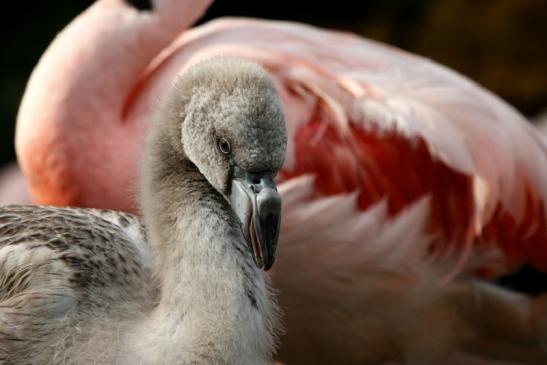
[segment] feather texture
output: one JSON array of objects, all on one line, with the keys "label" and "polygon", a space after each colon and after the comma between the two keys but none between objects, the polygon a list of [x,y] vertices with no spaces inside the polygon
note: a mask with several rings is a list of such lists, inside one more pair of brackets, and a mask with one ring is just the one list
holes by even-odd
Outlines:
[{"label": "feather texture", "polygon": [[[155,297],[150,282],[149,258],[142,254],[142,244],[146,240],[143,227],[138,219],[128,214],[89,209],[43,208],[31,206],[8,206],[0,208],[0,359],[20,363],[56,363],[63,362],[58,356],[70,357],[80,351],[79,344],[89,341],[86,337],[95,331],[104,335],[111,333],[113,327],[124,324],[124,318],[152,304],[149,299]],[[101,362],[102,356],[109,357],[108,347],[102,355],[95,354],[93,361]],[[92,353],[82,353],[78,358],[83,361],[91,361]],[[79,333],[78,325],[89,330]],[[110,328],[110,332],[99,330],[104,326]],[[105,317],[98,315],[98,310],[102,311]],[[107,336],[110,341],[115,341],[111,336]],[[115,347],[111,342],[110,349]]]}]

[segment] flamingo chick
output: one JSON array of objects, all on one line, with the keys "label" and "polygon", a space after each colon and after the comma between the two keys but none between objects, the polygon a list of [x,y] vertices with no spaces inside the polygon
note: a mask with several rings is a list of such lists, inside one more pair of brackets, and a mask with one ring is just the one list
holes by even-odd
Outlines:
[{"label": "flamingo chick", "polygon": [[165,102],[149,138],[142,166],[142,208],[145,225],[129,214],[111,211],[30,206],[7,206],[0,209],[0,362],[14,364],[270,364],[276,336],[277,309],[261,269],[269,269],[273,263],[279,227],[280,199],[272,179],[283,164],[286,141],[284,117],[273,84],[265,72],[253,62],[219,57],[194,66],[177,81]]},{"label": "flamingo chick", "polygon": [[221,19],[187,29],[206,10],[210,0],[154,0],[151,11],[138,11],[123,0],[99,0],[69,25],[53,42],[33,72],[19,111],[16,142],[18,156],[34,202],[136,211],[137,166],[156,101],[165,94],[179,74],[198,61],[226,53],[254,60],[266,67],[279,94],[286,117],[288,137],[287,155],[278,179],[283,205],[278,262],[272,271],[287,329],[281,342],[278,358],[289,364],[377,364],[391,360],[420,365],[445,363],[456,351],[544,365],[547,360],[540,344],[547,331],[544,298],[531,299],[493,286],[477,279],[505,274],[525,263],[547,272],[547,141],[513,108],[473,82],[429,60],[354,35],[324,30],[302,24],[251,19]]}]

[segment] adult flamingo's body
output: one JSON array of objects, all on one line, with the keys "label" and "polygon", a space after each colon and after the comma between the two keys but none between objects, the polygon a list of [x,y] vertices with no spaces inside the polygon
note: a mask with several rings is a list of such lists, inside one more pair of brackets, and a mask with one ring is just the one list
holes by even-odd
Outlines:
[{"label": "adult flamingo's body", "polygon": [[[470,272],[493,277],[526,263],[547,270],[547,248],[545,206],[547,195],[547,143],[514,109],[468,80],[425,59],[348,34],[328,32],[300,24],[246,19],[221,19],[190,30],[186,30],[206,9],[210,1],[155,0],[152,12],[140,12],[119,0],[99,0],[58,36],[34,70],[19,112],[16,143],[19,159],[35,203],[87,206],[135,211],[137,163],[153,109],[175,77],[197,60],[225,53],[254,59],[264,65],[273,77],[285,109],[289,139],[287,159],[279,179],[284,205],[279,257],[273,275],[285,313],[288,330],[282,341],[280,357],[298,363],[374,363],[386,360],[403,360],[417,364],[433,363],[459,349],[495,357],[507,357],[538,364],[546,359],[536,341],[547,328],[532,320],[542,310],[541,303],[469,280]],[[432,337],[423,338],[424,327]]]}]

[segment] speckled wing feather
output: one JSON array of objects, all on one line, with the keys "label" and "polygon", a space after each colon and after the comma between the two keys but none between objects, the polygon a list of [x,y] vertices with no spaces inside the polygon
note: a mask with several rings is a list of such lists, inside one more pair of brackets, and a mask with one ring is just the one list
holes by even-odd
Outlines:
[{"label": "speckled wing feather", "polygon": [[22,346],[32,346],[35,340],[62,330],[68,325],[82,320],[87,314],[96,313],[97,309],[109,311],[120,305],[146,303],[151,293],[145,230],[140,221],[130,214],[91,209],[80,209],[26,206],[0,206],[0,361],[8,359]]}]

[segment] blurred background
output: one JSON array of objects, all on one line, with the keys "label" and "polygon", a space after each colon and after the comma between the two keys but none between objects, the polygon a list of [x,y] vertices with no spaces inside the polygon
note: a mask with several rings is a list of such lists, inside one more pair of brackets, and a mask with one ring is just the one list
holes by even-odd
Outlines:
[{"label": "blurred background", "polygon": [[[533,120],[547,110],[547,0],[340,0],[325,3],[307,0],[281,0],[266,2],[246,0],[215,1],[202,21],[226,15],[292,20],[350,32],[381,41],[427,57],[456,70],[496,93]],[[90,0],[58,0],[54,1],[15,2],[3,11],[0,36],[1,57],[0,64],[0,167],[14,159],[13,138],[17,110],[28,78],[35,64],[53,38],[68,22],[94,2]],[[547,289],[546,281],[530,269],[526,268],[517,275],[502,279],[503,283],[532,293]],[[150,7],[149,0],[130,0],[132,4],[143,9]]]}]

